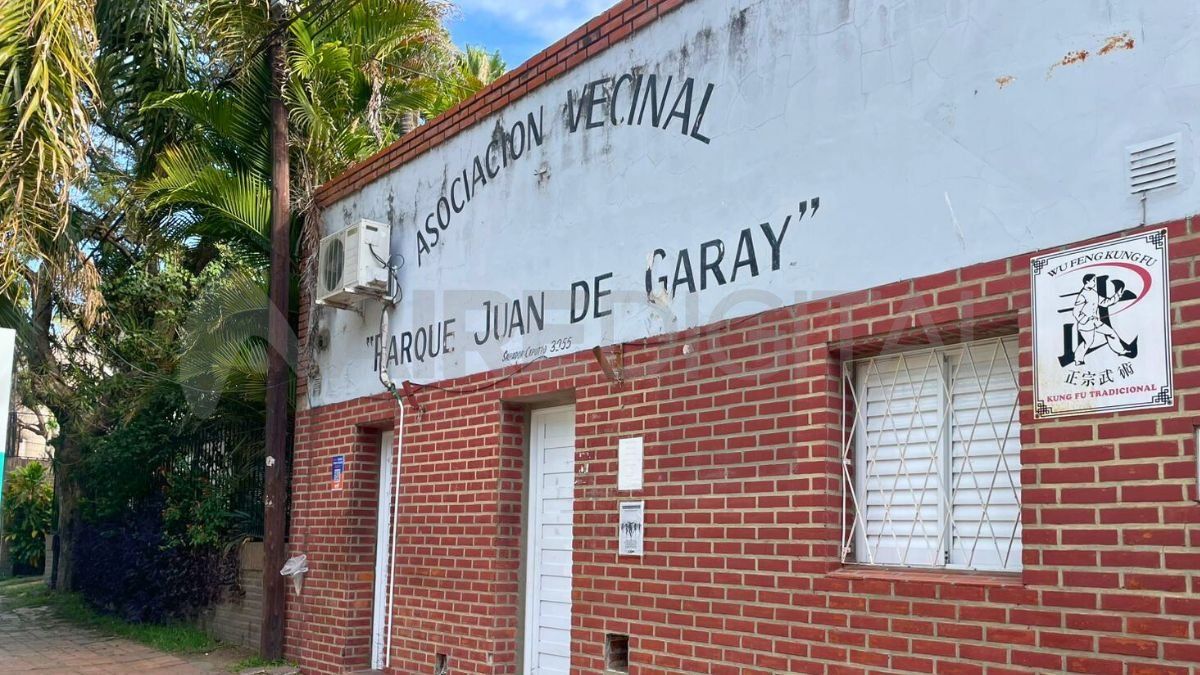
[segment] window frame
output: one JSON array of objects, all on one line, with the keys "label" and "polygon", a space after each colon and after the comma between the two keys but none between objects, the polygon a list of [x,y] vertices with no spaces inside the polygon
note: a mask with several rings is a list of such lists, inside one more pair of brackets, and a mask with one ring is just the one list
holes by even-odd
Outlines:
[{"label": "window frame", "polygon": [[[845,563],[903,570],[1004,573],[1023,572],[1022,490],[1019,343],[1015,334],[873,355],[842,361],[842,484],[841,561]],[[868,539],[866,512],[871,481],[888,475],[869,476],[870,466],[875,461],[868,438],[866,415],[859,408],[869,402],[869,366],[877,362],[899,360],[891,383],[874,383],[888,388],[884,414],[890,417],[891,395],[899,385],[914,389],[912,415],[925,414],[921,401],[925,398],[926,372],[916,381],[908,370],[908,360],[924,357],[936,365],[937,435],[930,464],[937,472],[926,471],[926,481],[933,477],[937,517],[935,546],[928,548],[932,563],[910,560],[913,542],[929,541],[928,534],[916,535],[917,527],[928,533],[919,512],[924,511],[926,487],[923,483],[919,501],[912,487],[896,488],[900,481],[919,475],[902,468],[894,474],[892,492],[907,488],[912,496],[913,523],[899,562],[878,559],[884,535],[881,530],[873,547]],[[960,499],[961,476],[973,476],[974,490],[981,490],[970,447],[976,441],[974,428],[967,439],[956,438],[957,426],[980,426],[980,412],[997,407],[987,400],[995,373],[1005,373],[1005,365],[1012,382],[999,381],[997,395],[1011,397],[1009,417],[1000,423],[1004,435],[995,434],[998,424],[989,411],[987,421],[994,435],[982,441],[997,443],[992,481],[973,537],[956,529],[955,511],[973,505]],[[979,388],[974,422],[963,423],[954,404],[958,397],[974,397],[972,390],[957,391],[964,355],[970,355],[971,381]],[[1012,525],[1006,552],[1001,550],[1005,538],[998,535],[988,514],[993,505],[1014,510],[1016,520],[997,520]],[[997,563],[977,562],[975,556],[986,527],[995,550]],[[995,346],[982,384],[974,350]],[[966,561],[954,561],[958,541],[973,541]],[[955,472],[956,445],[965,441],[962,468]],[[906,437],[897,459],[903,467],[909,441]],[[996,485],[998,475],[1007,477],[1007,485]],[[898,372],[905,368],[907,379],[901,385]],[[893,504],[889,496],[884,507],[886,514]],[[997,486],[1001,489],[999,501],[993,501]],[[1004,502],[1004,492],[1012,495],[1012,502]],[[874,430],[876,434],[887,434],[887,428]]]}]

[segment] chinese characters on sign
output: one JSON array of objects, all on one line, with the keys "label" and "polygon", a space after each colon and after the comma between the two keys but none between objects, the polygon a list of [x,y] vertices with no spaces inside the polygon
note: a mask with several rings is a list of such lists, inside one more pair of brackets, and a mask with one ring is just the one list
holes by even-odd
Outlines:
[{"label": "chinese characters on sign", "polygon": [[1173,404],[1171,357],[1167,236],[1163,229],[1031,259],[1035,417],[1039,418],[1169,406]]}]

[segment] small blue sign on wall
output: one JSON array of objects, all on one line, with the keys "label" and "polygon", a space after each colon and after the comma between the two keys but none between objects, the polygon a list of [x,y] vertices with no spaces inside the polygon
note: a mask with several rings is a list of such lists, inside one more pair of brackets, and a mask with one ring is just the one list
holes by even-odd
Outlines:
[{"label": "small blue sign on wall", "polygon": [[332,489],[336,491],[343,488],[345,465],[345,455],[337,455],[332,458],[331,469]]}]

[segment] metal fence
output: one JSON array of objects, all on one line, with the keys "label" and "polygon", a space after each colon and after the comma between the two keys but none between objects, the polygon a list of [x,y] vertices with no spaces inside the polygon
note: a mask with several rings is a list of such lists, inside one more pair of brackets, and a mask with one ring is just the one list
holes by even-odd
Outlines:
[{"label": "metal fence", "polygon": [[[189,471],[195,476],[203,476],[212,484],[228,491],[231,496],[229,506],[240,534],[261,538],[263,534],[263,508],[265,473],[265,446],[264,429],[260,421],[252,424],[205,426],[179,438],[180,452],[172,471]],[[289,435],[288,444],[288,465],[290,465],[291,439]]]},{"label": "metal fence", "polygon": [[[263,508],[265,473],[265,439],[263,422],[256,420],[240,423],[220,422],[206,425],[164,440],[175,448],[174,459],[164,469],[171,472],[186,472],[195,477],[199,477],[230,495],[228,507],[234,518],[236,528],[239,534],[259,538],[263,536]],[[19,435],[17,411],[10,411],[8,415],[8,450],[3,467],[8,473],[37,460],[17,457]],[[291,465],[292,439],[290,432],[287,441],[287,467]],[[290,469],[287,473],[290,494]],[[290,498],[287,512],[290,517]]]}]

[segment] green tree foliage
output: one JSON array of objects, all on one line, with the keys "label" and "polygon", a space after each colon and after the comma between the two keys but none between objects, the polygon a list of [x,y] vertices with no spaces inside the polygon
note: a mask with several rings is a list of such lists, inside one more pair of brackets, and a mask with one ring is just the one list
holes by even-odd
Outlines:
[{"label": "green tree foliage", "polygon": [[465,51],[456,54],[451,66],[438,82],[438,96],[433,105],[425,109],[426,115],[430,117],[440,115],[463,100],[474,95],[506,73],[507,66],[499,51],[489,52],[479,46],[468,46]]},{"label": "green tree foliage", "polygon": [[4,510],[5,536],[13,561],[31,568],[39,568],[43,563],[46,543],[45,536],[52,525],[53,492],[47,469],[41,463],[31,463],[9,474],[4,492]]},{"label": "green tree foliage", "polygon": [[93,149],[94,156],[102,153],[110,162],[104,166],[110,178],[121,178],[121,188],[128,187],[128,180],[145,178],[156,167],[155,154],[182,137],[182,120],[166,111],[149,109],[144,103],[150,92],[185,90],[202,76],[202,65],[197,59],[194,30],[189,24],[189,7],[177,0],[96,0],[95,8],[98,51],[95,62],[99,105],[95,122],[105,137],[115,142]]},{"label": "green tree foliage", "polygon": [[45,255],[55,237],[65,229],[70,215],[69,189],[85,175],[91,113],[87,101],[96,94],[93,56],[95,51],[92,6],[87,0],[1,0],[0,5],[0,289],[12,285],[25,274],[29,258],[41,258],[46,265],[60,262],[59,256]]},{"label": "green tree foliage", "polygon": [[[18,328],[20,397],[31,409],[49,409],[48,425],[56,426],[54,476],[64,554],[58,571],[69,588],[72,541],[77,528],[80,487],[74,476],[85,439],[117,424],[142,397],[136,395],[114,414],[109,402],[118,388],[131,391],[131,376],[157,370],[164,358],[140,362],[125,355],[133,343],[111,344],[111,337],[124,335],[122,327],[156,314],[170,296],[124,315],[108,306],[105,290],[130,271],[152,273],[180,253],[169,243],[161,246],[142,203],[132,198],[131,187],[138,177],[153,173],[161,146],[178,140],[181,126],[162,113],[141,114],[141,100],[162,87],[188,87],[202,70],[199,57],[180,46],[195,43],[183,18],[189,5],[172,0],[49,0],[0,0],[0,265],[0,325]],[[158,345],[169,352],[170,341]],[[12,122],[28,119],[24,127]]]},{"label": "green tree foliage", "polygon": [[[258,46],[270,30],[265,4],[243,0],[222,0],[210,3],[203,14],[215,52],[234,66],[212,86],[153,96],[152,109],[171,110],[190,123],[189,139],[162,152],[156,174],[140,184],[139,192],[148,209],[160,215],[160,231],[188,245],[223,244],[242,262],[245,273],[230,280],[236,284],[209,293],[187,341],[182,372],[193,390],[213,385],[222,395],[259,398],[265,392],[267,303],[271,176],[266,61],[260,57],[245,63],[237,60]],[[303,239],[314,237],[308,217],[315,188],[353,163],[372,154],[402,134],[406,116],[433,106],[442,94],[442,74],[456,62],[442,22],[451,7],[441,0],[348,0],[345,4],[323,11],[298,9],[287,23],[287,78],[284,94],[290,125],[293,205],[292,256],[298,260]],[[292,286],[293,308],[298,305],[298,286]]]},{"label": "green tree foliage", "polygon": [[[344,11],[298,12],[287,26],[287,82],[284,93],[291,127],[294,202],[300,224],[316,186],[400,136],[404,114],[430,106],[438,95],[438,80],[427,72],[442,72],[449,62],[450,44],[441,23],[450,6],[439,0],[346,0]],[[158,173],[141,188],[148,204],[162,211],[164,228],[178,237],[223,240],[261,266],[268,252],[270,170],[267,71],[263,58],[242,65],[237,59],[268,35],[266,5],[244,0],[222,0],[210,3],[206,15],[218,54],[226,55],[235,66],[214,87],[210,85],[157,96],[153,108],[173,110],[191,123],[194,135],[164,152]]]},{"label": "green tree foliage", "polygon": [[166,546],[186,548],[222,548],[226,544],[257,533],[247,529],[253,519],[238,511],[235,497],[255,480],[254,468],[261,466],[263,458],[261,436],[236,436],[224,449],[224,455],[204,451],[207,443],[216,443],[222,434],[205,433],[235,425],[257,428],[257,413],[244,410],[219,410],[216,423],[195,421],[178,387],[162,386],[155,391],[135,415],[106,434],[88,438],[80,479],[86,488],[81,508],[85,522],[92,526],[105,527],[122,521],[133,507],[150,503],[162,504],[163,542]]},{"label": "green tree foliage", "polygon": [[[32,408],[52,411],[46,426],[56,426],[54,476],[63,551],[59,577],[69,589],[74,543],[84,522],[112,521],[139,502],[165,497],[167,540],[173,546],[207,545],[238,526],[220,486],[198,486],[176,475],[177,451],[170,441],[200,427],[262,419],[266,356],[268,231],[270,180],[265,40],[275,35],[265,2],[247,0],[0,0],[0,325],[19,328],[21,399]],[[285,101],[290,125],[293,281],[300,279],[299,251],[313,239],[312,196],[318,185],[401,136],[419,115],[452,105],[504,68],[493,55],[457,55],[442,24],[451,6],[445,0],[318,0],[288,4]],[[298,307],[299,283],[292,284],[292,306]]]}]

